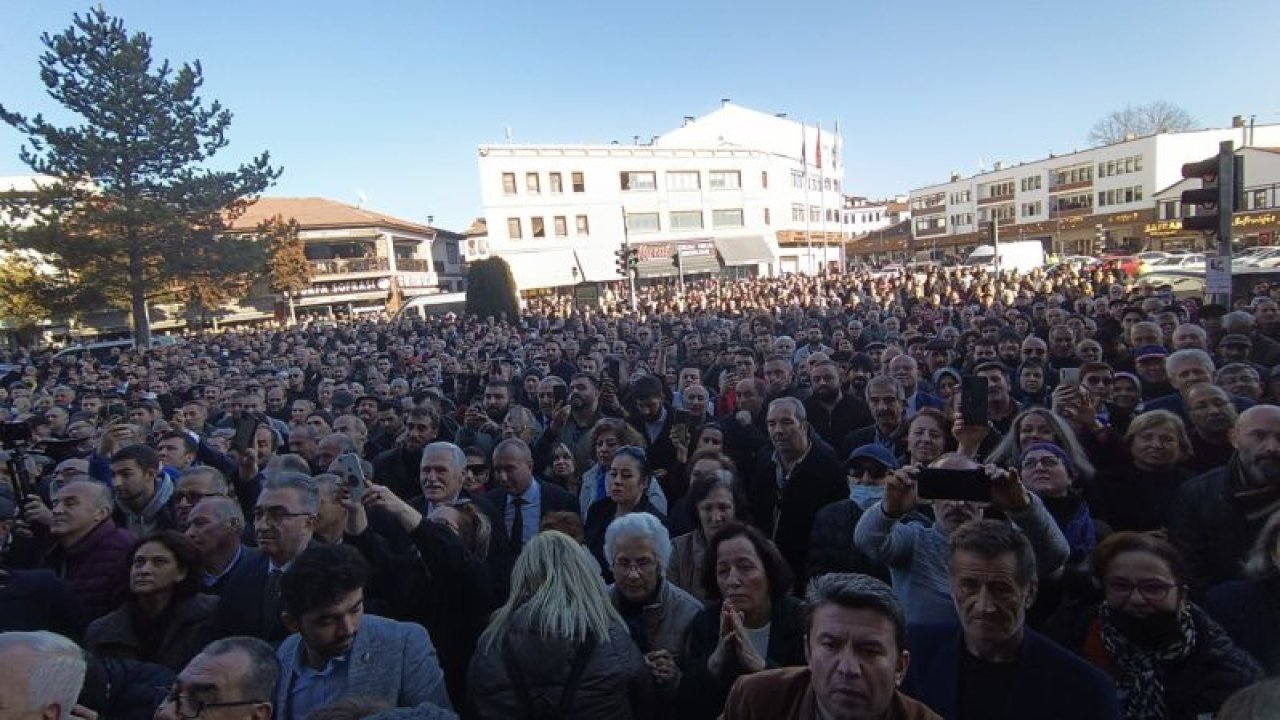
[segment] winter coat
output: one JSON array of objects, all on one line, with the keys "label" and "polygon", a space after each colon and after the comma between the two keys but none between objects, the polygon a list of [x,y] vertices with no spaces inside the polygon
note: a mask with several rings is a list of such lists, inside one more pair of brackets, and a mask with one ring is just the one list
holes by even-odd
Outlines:
[{"label": "winter coat", "polygon": [[167,612],[170,618],[156,647],[144,648],[134,626],[134,607],[132,602],[128,602],[110,613],[91,622],[85,634],[85,646],[99,656],[153,662],[179,672],[209,642],[217,638],[216,613],[219,598],[212,595],[198,594],[189,598],[175,599]]},{"label": "winter coat", "polygon": [[56,544],[45,557],[45,565],[67,581],[81,602],[87,620],[95,619],[114,609],[123,599],[127,586],[127,570],[129,563],[129,552],[136,540],[133,534],[119,527],[109,518],[68,549]]}]

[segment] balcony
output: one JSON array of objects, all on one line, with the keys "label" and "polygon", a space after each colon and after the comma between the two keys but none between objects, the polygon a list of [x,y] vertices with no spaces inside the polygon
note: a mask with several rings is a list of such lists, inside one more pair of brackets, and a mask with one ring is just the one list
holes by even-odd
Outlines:
[{"label": "balcony", "polygon": [[944,235],[947,231],[946,226],[935,226],[927,228],[916,228],[914,233],[915,237],[926,237]]},{"label": "balcony", "polygon": [[1014,198],[1014,194],[1011,190],[1009,193],[1001,195],[994,195],[981,198],[976,202],[980,206],[994,204],[1004,202],[1012,202]]},{"label": "balcony", "polygon": [[924,207],[913,208],[912,213],[917,216],[941,213],[946,210],[946,204],[944,203],[937,204]]},{"label": "balcony", "polygon": [[1058,184],[1052,184],[1049,189],[1049,193],[1058,193],[1084,189],[1091,189],[1093,185],[1092,179]]},{"label": "balcony", "polygon": [[354,273],[389,272],[389,260],[384,257],[375,257],[371,258],[338,258],[322,260],[312,260],[308,262],[314,275],[316,276],[349,274]]},{"label": "balcony", "polygon": [[1092,207],[1080,207],[1082,208],[1059,209],[1051,209],[1049,215],[1049,219],[1086,216],[1092,213]]}]

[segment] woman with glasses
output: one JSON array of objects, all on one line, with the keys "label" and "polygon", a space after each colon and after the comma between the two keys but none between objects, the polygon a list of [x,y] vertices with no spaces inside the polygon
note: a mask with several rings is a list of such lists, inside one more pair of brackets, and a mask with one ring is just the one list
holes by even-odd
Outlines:
[{"label": "woman with glasses", "polygon": [[668,532],[659,519],[647,513],[636,512],[618,518],[610,524],[605,537],[605,556],[609,559],[616,582],[608,588],[610,600],[623,619],[632,638],[643,655],[659,689],[674,692],[680,677],[678,662],[682,652],[686,629],[704,605],[693,596],[663,578],[670,563],[672,548]]},{"label": "woman with glasses", "polygon": [[702,579],[703,587],[711,602],[690,624],[679,694],[683,717],[693,720],[717,717],[722,711],[730,689],[738,677],[766,669],[805,664],[800,602],[789,595],[793,582],[791,571],[775,546],[757,529],[738,523],[729,523],[710,539]]},{"label": "woman with glasses", "polygon": [[1057,640],[1109,674],[1114,680],[1124,717],[1135,720],[1149,718],[1191,719],[1213,714],[1233,692],[1261,678],[1262,673],[1255,660],[1232,642],[1226,632],[1200,608],[1191,602],[1181,557],[1170,543],[1145,533],[1118,532],[1099,544],[1092,557],[1092,571],[1104,594],[1101,603],[1061,611],[1048,631]]},{"label": "woman with glasses", "polygon": [[611,580],[610,565],[604,553],[604,542],[606,529],[614,520],[632,512],[647,512],[665,522],[666,516],[648,498],[646,490],[651,480],[646,453],[642,448],[628,445],[617,448],[614,452],[608,475],[607,496],[593,503],[588,510],[584,523],[584,531],[587,547],[601,564],[606,580]]},{"label": "woman with glasses", "polygon": [[1088,487],[1088,496],[1096,514],[1117,530],[1153,531],[1165,529],[1179,489],[1184,482],[1195,475],[1183,464],[1191,452],[1192,445],[1181,417],[1167,410],[1150,410],[1135,417],[1124,436],[1123,445],[1127,451],[1124,458],[1101,471]]},{"label": "woman with glasses", "polygon": [[99,656],[149,662],[180,671],[214,636],[218,597],[199,593],[203,586],[203,569],[200,551],[182,533],[163,529],[137,542],[130,553],[129,594],[123,606],[91,623],[85,633],[85,646]]},{"label": "woman with glasses", "polygon": [[478,718],[555,717],[625,719],[646,716],[652,701],[652,676],[626,625],[610,601],[596,566],[573,539],[552,530],[537,534],[518,556],[512,575],[509,600],[494,613],[475,650],[467,675],[469,694]]},{"label": "woman with glasses", "polygon": [[1236,643],[1259,660],[1268,676],[1274,677],[1280,674],[1280,512],[1273,513],[1260,533],[1245,565],[1246,579],[1227,582],[1209,589],[1205,605],[1206,609],[1226,630]]},{"label": "woman with glasses", "polygon": [[1095,472],[1095,467],[1078,440],[1073,429],[1061,418],[1046,408],[1034,407],[1023,411],[1014,418],[1010,431],[987,457],[987,461],[1002,466],[1014,466],[1022,456],[1024,449],[1035,442],[1050,442],[1066,451],[1082,482],[1091,479]]},{"label": "woman with glasses", "polygon": [[701,583],[705,554],[709,539],[720,529],[731,522],[747,522],[748,501],[736,479],[731,461],[721,453],[710,450],[700,450],[693,455],[690,467],[691,482],[689,491],[679,504],[691,508],[696,518],[695,528],[674,538],[672,560],[667,570],[667,579],[704,602],[709,598]]}]

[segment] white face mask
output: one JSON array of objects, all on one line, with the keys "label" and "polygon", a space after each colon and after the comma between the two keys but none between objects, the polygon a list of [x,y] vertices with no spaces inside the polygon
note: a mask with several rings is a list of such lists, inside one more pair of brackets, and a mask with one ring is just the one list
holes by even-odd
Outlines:
[{"label": "white face mask", "polygon": [[884,485],[853,485],[850,490],[850,499],[863,510],[867,510],[870,506],[883,499],[885,490]]}]

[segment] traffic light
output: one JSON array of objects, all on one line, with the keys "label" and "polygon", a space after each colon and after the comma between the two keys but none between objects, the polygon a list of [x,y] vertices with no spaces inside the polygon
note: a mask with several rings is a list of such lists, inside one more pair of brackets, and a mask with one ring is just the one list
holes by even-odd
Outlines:
[{"label": "traffic light", "polygon": [[1197,162],[1187,163],[1182,166],[1182,177],[1186,179],[1200,179],[1202,184],[1200,189],[1182,191],[1180,200],[1183,206],[1196,206],[1197,212],[1190,216],[1184,209],[1182,224],[1184,229],[1207,232],[1223,233],[1224,227],[1228,233],[1234,211],[1242,195],[1243,175],[1243,158],[1235,156],[1230,141],[1221,145],[1218,155]]},{"label": "traffic light", "polygon": [[628,273],[628,262],[629,252],[627,246],[623,246],[615,251],[616,261],[616,271],[619,276],[626,277]]},{"label": "traffic light", "polygon": [[638,265],[638,248],[628,244],[621,247],[615,251],[617,274],[623,277],[629,277],[635,270]]},{"label": "traffic light", "polygon": [[632,275],[637,271],[639,260],[639,248],[629,245],[626,247],[627,253],[627,261],[626,266],[627,270],[627,274]]}]

